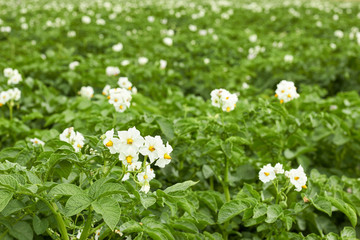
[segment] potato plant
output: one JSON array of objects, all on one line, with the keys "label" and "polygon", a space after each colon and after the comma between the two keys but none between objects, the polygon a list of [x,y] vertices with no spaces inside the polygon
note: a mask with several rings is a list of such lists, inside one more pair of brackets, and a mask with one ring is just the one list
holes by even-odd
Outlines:
[{"label": "potato plant", "polygon": [[117,1],[113,0],[69,1],[0,1],[0,200],[0,240],[64,239],[82,239],[228,240],[233,239],[256,240],[265,239],[350,240],[360,238],[359,218],[360,214],[360,98],[359,93],[360,9],[356,1],[265,1],[261,0],[191,1]]}]

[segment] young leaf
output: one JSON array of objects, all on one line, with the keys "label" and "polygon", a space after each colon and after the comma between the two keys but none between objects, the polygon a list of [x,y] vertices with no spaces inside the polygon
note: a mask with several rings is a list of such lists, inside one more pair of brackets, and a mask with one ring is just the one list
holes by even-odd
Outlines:
[{"label": "young leaf", "polygon": [[195,182],[190,180],[188,181],[186,181],[182,183],[178,183],[172,186],[171,186],[164,190],[164,192],[168,194],[171,193],[181,191],[185,191],[190,187],[198,183],[199,182]]},{"label": "young leaf", "polygon": [[266,222],[269,223],[274,223],[279,217],[282,213],[283,212],[281,206],[279,205],[270,205],[269,207],[268,205],[267,212],[267,217]]},{"label": "young leaf", "polygon": [[7,190],[4,190],[0,189],[0,212],[4,209],[12,198],[13,194],[13,193]]},{"label": "young leaf", "polygon": [[78,194],[71,196],[66,203],[65,210],[65,215],[68,216],[72,216],[79,213],[90,205],[92,201],[87,195],[83,194]]},{"label": "young leaf", "polygon": [[237,199],[235,200],[230,200],[232,201],[226,203],[220,208],[218,216],[218,223],[221,224],[229,220],[237,215],[238,215],[244,211],[252,206],[252,202],[246,199],[242,200]]},{"label": "young leaf", "polygon": [[120,216],[121,210],[117,202],[117,201],[110,197],[103,197],[92,203],[94,210],[98,213],[102,215],[105,222],[109,227],[113,232],[120,219]]}]

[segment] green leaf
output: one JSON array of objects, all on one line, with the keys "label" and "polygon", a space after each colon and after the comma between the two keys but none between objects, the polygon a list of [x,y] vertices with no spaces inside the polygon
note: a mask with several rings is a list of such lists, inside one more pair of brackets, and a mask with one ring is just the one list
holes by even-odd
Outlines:
[{"label": "green leaf", "polygon": [[331,206],[331,202],[329,201],[324,197],[320,196],[321,197],[318,197],[313,201],[312,202],[315,208],[329,215],[330,216],[332,215]]},{"label": "green leaf", "polygon": [[197,192],[198,197],[200,200],[201,201],[205,203],[209,208],[215,212],[217,212],[218,208],[216,199],[213,192],[207,191],[203,191],[201,192]]},{"label": "green leaf", "polygon": [[195,182],[190,180],[188,181],[186,181],[182,183],[178,183],[164,190],[164,192],[168,194],[170,193],[182,191],[185,191],[190,187],[198,183],[199,182]]},{"label": "green leaf", "polygon": [[118,183],[106,183],[102,185],[101,188],[99,188],[95,194],[94,198],[101,198],[101,197],[110,195],[115,194],[127,194],[127,191],[124,186]]},{"label": "green leaf", "polygon": [[267,217],[266,222],[269,223],[274,223],[279,217],[282,213],[283,211],[280,205],[270,205],[269,207],[268,205],[267,212]]},{"label": "green leaf", "polygon": [[228,159],[230,159],[232,156],[232,149],[233,145],[232,142],[228,141],[224,141],[226,142],[221,142],[221,148],[222,150],[225,154]]},{"label": "green leaf", "polygon": [[285,216],[283,220],[284,220],[287,231],[290,231],[292,227],[293,221],[292,217],[288,216]]},{"label": "green leaf", "polygon": [[0,187],[2,186],[15,190],[18,184],[18,181],[13,177],[9,175],[0,175]]},{"label": "green leaf", "polygon": [[356,232],[354,228],[348,227],[343,227],[345,228],[341,231],[341,235],[342,239],[356,239]]},{"label": "green leaf", "polygon": [[141,225],[137,222],[133,220],[129,220],[131,221],[126,222],[120,226],[120,231],[124,233],[125,234],[138,232],[142,232],[143,230]]},{"label": "green leaf", "polygon": [[41,219],[37,216],[35,215],[33,218],[33,228],[36,234],[39,235],[43,234],[46,230],[47,229],[49,224],[47,220],[45,219]]},{"label": "green leaf", "polygon": [[0,212],[4,209],[12,198],[13,197],[13,193],[7,190],[4,190],[0,189]]},{"label": "green leaf", "polygon": [[267,208],[266,204],[262,203],[258,204],[257,204],[254,209],[254,213],[253,218],[257,218],[262,216],[266,214],[267,212]]},{"label": "green leaf", "polygon": [[120,219],[121,210],[117,202],[117,201],[110,197],[103,197],[92,203],[94,210],[98,213],[102,215],[105,222],[109,227],[113,232]]},{"label": "green leaf", "polygon": [[[10,215],[20,210],[21,210],[27,206],[21,201],[16,199],[12,199],[2,211],[0,209],[0,211],[5,217]],[[3,195],[4,197],[4,195],[0,190],[0,200]],[[0,201],[1,202],[1,199]],[[1,206],[1,203],[0,204]]]},{"label": "green leaf", "polygon": [[29,180],[32,184],[41,184],[42,182],[38,176],[34,173],[30,171],[26,171],[26,174]]},{"label": "green leaf", "polygon": [[10,235],[19,240],[32,240],[33,238],[33,231],[31,227],[28,223],[24,221],[19,221],[21,222],[18,222],[9,229],[9,231]]},{"label": "green leaf", "polygon": [[65,215],[68,216],[72,216],[79,213],[90,205],[92,201],[87,195],[83,194],[78,194],[71,196],[66,203],[65,210]]},{"label": "green leaf", "polygon": [[154,196],[150,196],[146,194],[142,195],[141,194],[140,199],[141,203],[145,209],[146,209],[156,203],[156,198]]},{"label": "green leaf", "polygon": [[89,190],[89,196],[93,199],[97,199],[103,191],[102,189],[104,184],[110,180],[110,178],[102,178],[96,181],[96,182],[92,184]]},{"label": "green leaf", "polygon": [[218,216],[218,223],[221,224],[229,220],[237,215],[238,215],[244,211],[252,206],[252,202],[246,199],[242,200],[237,199],[235,200],[230,200],[232,201],[226,203],[220,208]]},{"label": "green leaf", "polygon": [[328,196],[325,198],[330,201],[332,204],[334,206],[346,215],[350,221],[353,227],[355,227],[357,223],[357,217],[356,213],[349,204],[345,203],[343,200]]},{"label": "green leaf", "polygon": [[170,224],[173,228],[184,231],[184,232],[197,233],[198,231],[196,225],[191,222],[183,220],[175,220]]},{"label": "green leaf", "polygon": [[171,122],[166,118],[162,117],[158,117],[156,120],[161,130],[164,134],[168,140],[170,140],[174,138],[174,136],[175,136],[172,122]]},{"label": "green leaf", "polygon": [[58,185],[57,185],[51,189],[48,195],[56,197],[57,196],[69,196],[81,194],[84,194],[83,190],[79,187],[73,184],[63,183]]}]

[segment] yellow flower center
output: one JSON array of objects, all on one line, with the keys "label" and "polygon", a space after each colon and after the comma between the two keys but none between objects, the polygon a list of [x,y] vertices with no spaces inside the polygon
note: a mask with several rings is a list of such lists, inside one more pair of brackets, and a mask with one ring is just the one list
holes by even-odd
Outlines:
[{"label": "yellow flower center", "polygon": [[282,98],[280,101],[281,105],[284,101]]},{"label": "yellow flower center", "polygon": [[155,150],[154,146],[149,146],[149,151],[154,152],[152,151],[156,151]]},{"label": "yellow flower center", "polygon": [[118,107],[121,109],[123,109],[123,106],[121,105]]},{"label": "yellow flower center", "polygon": [[289,98],[291,98],[291,95],[289,94],[286,96]]},{"label": "yellow flower center", "polygon": [[228,112],[230,112],[230,107],[227,107],[226,110]]},{"label": "yellow flower center", "polygon": [[281,89],[281,93],[284,93],[286,91],[282,90]]},{"label": "yellow flower center", "polygon": [[144,179],[148,179],[148,176],[146,175],[144,175]]},{"label": "yellow flower center", "polygon": [[164,159],[171,159],[171,156],[166,153],[164,155]]},{"label": "yellow flower center", "polygon": [[302,186],[303,189],[307,189],[307,186],[305,185]]},{"label": "yellow flower center", "polygon": [[293,178],[296,180],[299,180],[301,178],[297,176]]},{"label": "yellow flower center", "polygon": [[38,141],[36,140],[33,142],[36,144],[38,144]]},{"label": "yellow flower center", "polygon": [[130,139],[127,139],[127,144],[132,144],[133,143],[133,139],[132,138],[128,138]]},{"label": "yellow flower center", "polygon": [[128,90],[131,90],[132,88],[133,87],[129,87]]},{"label": "yellow flower center", "polygon": [[107,95],[107,99],[110,99],[112,97],[108,96]]},{"label": "yellow flower center", "polygon": [[110,139],[106,144],[107,147],[112,147],[113,145],[113,143]]},{"label": "yellow flower center", "polygon": [[130,156],[127,156],[126,159],[127,163],[131,165],[132,163],[132,158],[134,157]]},{"label": "yellow flower center", "polygon": [[79,148],[81,148],[83,147],[79,144],[77,144],[78,149]]},{"label": "yellow flower center", "polygon": [[275,97],[278,97],[278,94],[275,94]]},{"label": "yellow flower center", "polygon": [[264,172],[265,177],[266,176],[269,176],[271,174],[268,172]]},{"label": "yellow flower center", "polygon": [[2,105],[4,104],[0,103],[0,107],[4,106]]},{"label": "yellow flower center", "polygon": [[114,99],[114,102],[117,102],[118,100],[119,99]]}]

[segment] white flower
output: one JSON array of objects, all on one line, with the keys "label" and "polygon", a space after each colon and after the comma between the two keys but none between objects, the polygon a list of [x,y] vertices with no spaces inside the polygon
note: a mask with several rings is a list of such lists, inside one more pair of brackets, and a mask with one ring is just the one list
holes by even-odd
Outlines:
[{"label": "white flower", "polygon": [[105,25],[106,23],[106,21],[105,20],[100,18],[101,19],[97,19],[96,22],[97,25]]},{"label": "white flower", "polygon": [[336,105],[330,105],[329,108],[330,111],[333,111],[338,109],[338,106]]},{"label": "white flower", "polygon": [[291,55],[285,55],[284,57],[284,61],[287,62],[291,63],[292,61],[293,63],[293,58],[295,58]]},{"label": "white flower", "polygon": [[9,95],[8,91],[4,91],[0,93],[0,107],[1,107],[7,103],[10,99],[10,95]]},{"label": "white flower", "polygon": [[307,177],[301,165],[296,169],[292,169],[288,172],[287,177],[289,178],[291,183],[295,186],[295,191],[300,191],[307,188],[306,184],[307,180]]},{"label": "white flower", "polygon": [[156,162],[155,165],[161,167],[159,168],[164,168],[165,166],[166,165],[170,163],[172,158],[171,158],[170,154],[173,150],[173,148],[169,145],[168,141],[165,147],[164,144],[158,151],[159,158]]},{"label": "white flower", "polygon": [[159,150],[163,147],[163,143],[161,138],[158,136],[153,137],[151,136],[146,136],[144,145],[139,150],[142,155],[147,156],[148,156],[151,163],[153,163],[158,157],[159,159]]},{"label": "white flower", "polygon": [[81,19],[84,24],[87,24],[91,23],[91,18],[88,16],[83,16],[82,19]]},{"label": "white flower", "polygon": [[8,93],[9,100],[13,100],[16,101],[20,100],[21,96],[21,92],[18,88],[15,88],[7,90],[7,95]]},{"label": "white flower", "polygon": [[121,73],[120,72],[120,71],[118,67],[110,66],[109,65],[106,69],[106,75],[109,76],[115,76]]},{"label": "white flower", "polygon": [[172,46],[173,45],[173,41],[172,38],[168,37],[166,37],[163,39],[163,43],[168,46]]},{"label": "white flower", "polygon": [[148,61],[148,58],[144,57],[139,57],[138,59],[138,63],[141,65],[145,65]]},{"label": "white flower", "polygon": [[82,232],[82,230],[79,230],[77,235],[76,238],[79,239],[80,239]]},{"label": "white flower", "polygon": [[10,33],[12,29],[11,28],[10,26],[2,26],[0,29],[1,32],[5,32]]},{"label": "white flower", "polygon": [[274,168],[274,172],[277,174],[283,174],[284,172],[283,165],[279,163],[277,163]]},{"label": "white flower", "polygon": [[118,131],[118,135],[121,143],[124,148],[128,148],[130,147],[136,150],[137,152],[144,144],[144,139],[141,135],[139,130],[136,129],[136,127],[131,127],[133,128],[130,128],[126,131]]},{"label": "white flower", "polygon": [[207,35],[207,30],[205,29],[201,29],[200,31],[199,29],[199,34],[200,36],[204,36]]},{"label": "white flower", "polygon": [[[134,162],[130,165],[127,165],[127,170],[133,172],[133,171],[137,171],[141,169],[142,163],[143,162],[136,161],[138,162]],[[127,172],[122,179],[122,181],[125,181],[129,179],[130,175],[130,174],[131,173]]]},{"label": "white flower", "polygon": [[204,60],[203,60],[206,65],[210,63],[210,59],[208,58],[204,58]]},{"label": "white flower", "polygon": [[73,127],[69,127],[71,128],[66,128],[59,136],[61,141],[64,141],[72,145],[75,150],[75,152],[79,152],[83,146],[84,144],[84,138],[82,134],[78,132],[75,132]]},{"label": "white flower", "polygon": [[87,97],[85,98],[91,99],[93,97],[94,93],[94,91],[92,87],[90,86],[83,86],[82,88],[81,86],[80,95],[83,97]]},{"label": "white flower", "polygon": [[103,140],[103,144],[108,148],[111,154],[119,153],[120,151],[120,141],[119,139],[114,137],[114,129],[107,131]]},{"label": "white flower", "polygon": [[123,47],[123,44],[121,43],[117,43],[119,44],[116,44],[112,46],[112,49],[114,52],[118,52],[122,51]]},{"label": "white flower", "polygon": [[132,94],[136,94],[138,92],[136,87],[132,87],[131,92]]},{"label": "white flower", "polygon": [[71,38],[72,38],[76,36],[76,32],[74,31],[69,31],[67,34],[68,37]]},{"label": "white flower", "polygon": [[100,236],[100,233],[102,228],[99,229],[95,231],[95,235],[94,240],[98,240]]},{"label": "white flower", "polygon": [[220,108],[224,111],[229,112],[233,110],[234,110],[235,107],[238,100],[238,98],[236,94],[232,94],[228,91],[224,89],[216,89],[211,92],[211,97],[212,105],[216,107]]},{"label": "white flower", "polygon": [[293,82],[284,80],[282,80],[277,86],[275,97],[277,97],[280,101],[280,103],[288,102],[299,97],[300,95],[295,91],[297,90]]},{"label": "white flower", "polygon": [[122,66],[126,66],[130,64],[130,61],[125,59],[125,61],[124,59],[121,63]]},{"label": "white flower", "polygon": [[252,42],[256,42],[257,40],[257,35],[256,34],[252,34],[254,35],[249,36],[249,41]]},{"label": "white flower", "polygon": [[339,38],[343,38],[344,34],[343,31],[339,30],[336,30],[334,33],[335,36]]},{"label": "white flower", "polygon": [[160,63],[160,69],[165,69],[167,65],[167,61],[166,60],[162,60],[161,58]]},{"label": "white flower", "polygon": [[188,27],[190,31],[195,32],[197,31],[197,27],[194,25],[190,24]]},{"label": "white flower", "polygon": [[126,166],[132,165],[132,164],[137,162],[139,158],[137,149],[130,147],[129,147],[122,150],[119,155],[119,160]]},{"label": "white flower", "polygon": [[108,100],[109,98],[109,103],[112,104],[117,112],[123,112],[128,108],[130,107],[131,100],[132,98],[131,93],[129,90],[122,88],[117,88],[113,89],[110,89],[109,91]]},{"label": "white flower", "polygon": [[154,174],[153,168],[152,170],[148,164],[144,172],[139,173],[137,176],[138,181],[142,184],[142,188],[139,190],[146,193],[150,190],[150,186],[149,181],[151,181],[155,176],[155,172]]},{"label": "white flower", "polygon": [[77,61],[73,61],[75,62],[71,62],[69,65],[69,67],[72,71],[73,70],[78,66],[79,66],[80,63]]},{"label": "white flower", "polygon": [[248,89],[250,87],[245,81],[242,85],[243,90],[244,89]]},{"label": "white flower", "polygon": [[21,80],[22,82],[22,76],[16,71],[18,70],[13,71],[15,72],[8,80],[8,85],[13,85],[18,84]]},{"label": "white flower", "polygon": [[333,49],[336,49],[337,47],[335,43],[330,43],[330,47]]},{"label": "white flower", "polygon": [[45,144],[45,143],[39,139],[37,138],[30,139],[31,143],[32,141],[33,146],[41,146],[39,145],[44,146]]},{"label": "white flower", "polygon": [[148,16],[147,18],[148,22],[152,23],[153,22],[155,21],[155,17],[153,16]]},{"label": "white flower", "polygon": [[102,93],[102,94],[106,96],[109,95],[109,91],[111,88],[111,86],[110,85],[106,85],[103,90]]},{"label": "white flower", "polygon": [[132,84],[128,79],[127,77],[120,77],[118,81],[118,85],[123,88],[130,90],[131,90],[132,86]]},{"label": "white flower", "polygon": [[271,165],[272,164],[267,164],[260,170],[259,175],[259,179],[264,183],[266,183],[275,179],[276,177],[276,175],[274,169]]},{"label": "white flower", "polygon": [[5,77],[9,78],[10,77],[13,75],[13,69],[11,68],[5,68],[3,72]]}]

